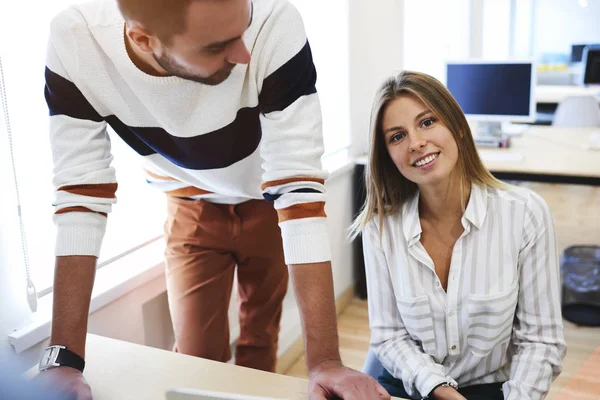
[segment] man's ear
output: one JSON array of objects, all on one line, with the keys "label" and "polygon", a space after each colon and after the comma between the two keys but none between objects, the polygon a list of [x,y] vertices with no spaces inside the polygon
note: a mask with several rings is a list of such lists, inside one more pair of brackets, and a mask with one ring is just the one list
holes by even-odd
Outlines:
[{"label": "man's ear", "polygon": [[126,34],[133,43],[142,51],[146,53],[153,53],[155,49],[159,48],[159,40],[155,36],[151,34],[145,29],[139,25],[136,24],[132,26],[127,26],[126,30]]}]

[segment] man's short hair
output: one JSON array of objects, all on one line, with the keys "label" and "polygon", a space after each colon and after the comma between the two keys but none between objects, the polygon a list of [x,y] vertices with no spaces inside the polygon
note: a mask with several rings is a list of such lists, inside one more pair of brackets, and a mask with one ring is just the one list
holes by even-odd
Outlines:
[{"label": "man's short hair", "polygon": [[139,23],[150,33],[156,36],[164,43],[169,43],[173,35],[182,33],[186,31],[185,15],[186,11],[193,0],[118,0],[118,5],[121,12],[126,21],[135,21]]}]

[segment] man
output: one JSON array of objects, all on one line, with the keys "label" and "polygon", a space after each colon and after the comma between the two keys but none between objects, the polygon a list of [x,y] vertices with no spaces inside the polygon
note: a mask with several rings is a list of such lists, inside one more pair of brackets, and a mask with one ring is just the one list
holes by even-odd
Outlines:
[{"label": "man", "polygon": [[390,397],[374,380],[342,366],[339,355],[331,269],[324,206],[324,173],[321,167],[322,143],[320,109],[315,87],[316,73],[300,16],[287,0],[118,0],[118,4],[105,0],[70,8],[56,17],[52,24],[46,74],[46,95],[51,117],[51,135],[55,165],[57,248],[51,344],[67,348],[50,347],[45,354],[46,365],[58,354],[71,359],[45,373],[77,394],[79,399],[90,399],[90,390],[82,376],[90,295],[93,285],[96,260],[117,186],[105,129],[107,125],[144,158],[149,182],[168,194],[168,217],[165,226],[167,287],[178,352],[224,361],[230,359],[226,311],[235,267],[237,263],[241,301],[240,318],[241,331],[235,358],[238,364],[266,370],[274,370],[282,300],[286,292],[289,265],[303,323],[312,398],[377,399]]}]

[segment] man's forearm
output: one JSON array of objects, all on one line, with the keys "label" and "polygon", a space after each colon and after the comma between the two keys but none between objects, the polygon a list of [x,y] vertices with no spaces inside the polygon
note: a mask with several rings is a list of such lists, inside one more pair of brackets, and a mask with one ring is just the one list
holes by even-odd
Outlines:
[{"label": "man's forearm", "polygon": [[324,361],[331,360],[340,360],[333,281],[331,266],[330,262],[291,265],[290,270],[301,318],[306,352],[307,365],[309,370]]},{"label": "man's forearm", "polygon": [[68,256],[56,258],[53,294],[53,310],[52,329],[50,345],[63,345],[85,359],[85,345],[90,301],[95,275],[97,258],[93,256]]}]

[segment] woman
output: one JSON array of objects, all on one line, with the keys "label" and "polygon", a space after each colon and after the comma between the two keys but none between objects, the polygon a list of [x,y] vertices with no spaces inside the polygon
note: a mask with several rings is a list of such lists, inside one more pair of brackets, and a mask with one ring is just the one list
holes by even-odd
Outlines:
[{"label": "woman", "polygon": [[560,312],[558,257],[550,211],[544,201],[533,192],[503,184],[487,171],[479,158],[469,126],[457,102],[441,83],[427,74],[404,72],[387,80],[379,90],[373,109],[370,152],[366,176],[367,200],[352,229],[354,237],[362,231],[368,286],[371,347],[385,368],[379,380],[391,395],[415,399],[544,399],[552,381],[560,372],[566,349]]}]

